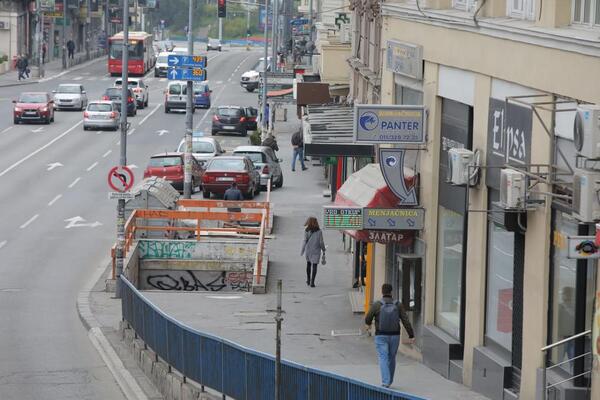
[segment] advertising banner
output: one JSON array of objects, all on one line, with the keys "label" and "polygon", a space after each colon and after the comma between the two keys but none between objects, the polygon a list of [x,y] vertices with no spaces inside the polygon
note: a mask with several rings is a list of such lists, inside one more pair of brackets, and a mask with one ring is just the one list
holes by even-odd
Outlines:
[{"label": "advertising banner", "polygon": [[403,105],[356,104],[354,111],[354,142],[377,143],[400,144],[424,144],[426,139],[425,132],[426,113],[424,106]]}]

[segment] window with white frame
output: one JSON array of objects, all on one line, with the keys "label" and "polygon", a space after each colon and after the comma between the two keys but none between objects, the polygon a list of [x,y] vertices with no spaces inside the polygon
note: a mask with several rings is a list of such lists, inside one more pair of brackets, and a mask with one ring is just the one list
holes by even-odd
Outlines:
[{"label": "window with white frame", "polygon": [[573,23],[589,25],[600,25],[600,0],[572,0],[572,19]]},{"label": "window with white frame", "polygon": [[453,0],[452,3],[453,8],[454,8],[466,11],[472,11],[476,10],[478,2],[477,0]]},{"label": "window with white frame", "polygon": [[523,19],[534,20],[535,0],[507,0],[507,15],[511,17]]}]

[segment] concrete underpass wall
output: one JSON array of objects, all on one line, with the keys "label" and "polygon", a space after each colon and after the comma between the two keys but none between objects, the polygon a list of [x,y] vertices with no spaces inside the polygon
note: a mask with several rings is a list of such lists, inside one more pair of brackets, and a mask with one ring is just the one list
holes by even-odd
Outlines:
[{"label": "concrete underpass wall", "polygon": [[[208,238],[200,241],[192,240],[165,240],[143,239],[138,241],[136,248],[139,274],[132,280],[140,290],[197,291],[251,291],[257,245],[256,240],[248,239],[240,239]],[[132,270],[136,267],[132,262]]]}]

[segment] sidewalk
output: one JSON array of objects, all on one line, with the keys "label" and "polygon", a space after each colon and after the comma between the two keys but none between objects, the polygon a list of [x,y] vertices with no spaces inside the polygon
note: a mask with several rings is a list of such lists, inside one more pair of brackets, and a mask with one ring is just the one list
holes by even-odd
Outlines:
[{"label": "sidewalk", "polygon": [[[357,334],[363,326],[363,314],[352,314],[348,293],[351,287],[352,265],[350,254],[344,252],[340,232],[325,231],[324,236],[327,249],[327,265],[319,267],[315,289],[306,286],[305,261],[300,255],[303,225],[308,215],[320,218],[322,205],[330,201],[321,195],[326,187],[322,168],[307,162],[308,170],[291,172],[290,163],[292,152],[290,137],[299,125],[292,112],[288,112],[292,122],[276,122],[275,126],[285,178],[284,187],[271,192],[275,216],[273,238],[268,244],[270,262],[267,294],[261,295],[233,292],[190,293],[153,291],[143,293],[168,315],[198,330],[223,337],[255,350],[275,354],[275,328],[273,311],[276,307],[275,287],[278,279],[282,279],[284,288],[283,301],[284,316],[282,338],[282,358],[377,385],[380,381],[379,370],[372,337]],[[395,382],[390,388],[429,399],[486,399],[463,386],[445,379],[419,362],[399,355]],[[98,291],[90,294],[92,311],[106,329],[117,329],[120,318],[120,303],[110,298],[110,294]]]},{"label": "sidewalk", "polygon": [[30,70],[31,68],[30,78],[19,81],[18,78],[18,73],[16,70],[12,70],[0,75],[0,87],[5,87],[35,84],[53,79],[75,70],[87,67],[91,63],[95,62],[104,57],[104,55],[97,55],[98,50],[90,52],[90,61],[85,61],[86,53],[84,52],[75,53],[73,60],[69,60],[70,62],[69,67],[65,70],[62,69],[62,59],[55,59],[44,64],[44,77],[42,78],[37,77],[38,73],[38,69],[35,60],[30,60]]}]

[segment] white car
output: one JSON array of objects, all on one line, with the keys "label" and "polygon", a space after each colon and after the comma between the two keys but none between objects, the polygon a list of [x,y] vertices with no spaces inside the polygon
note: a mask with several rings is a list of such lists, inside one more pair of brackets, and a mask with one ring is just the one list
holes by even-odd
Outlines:
[{"label": "white car", "polygon": [[188,51],[187,47],[174,47],[172,51],[173,54],[182,55],[188,55]]},{"label": "white car", "polygon": [[213,50],[222,51],[222,45],[220,40],[218,39],[209,39],[207,45],[207,51]]},{"label": "white car", "polygon": [[[192,141],[192,156],[203,165],[209,160],[214,157],[222,155],[225,151],[221,147],[219,142],[215,139],[211,137],[205,137],[202,132],[193,132]],[[180,141],[177,152],[185,152],[185,138]]]},{"label": "white car", "polygon": [[[138,108],[142,109],[148,106],[149,100],[149,93],[148,86],[144,82],[142,78],[128,78],[128,86],[133,92],[137,102]],[[118,87],[122,86],[122,79],[120,78],[115,81],[114,86]]]},{"label": "white car", "polygon": [[120,113],[116,104],[111,101],[91,101],[84,112],[83,128],[84,130],[95,129],[104,129],[117,130],[120,123]]},{"label": "white car", "polygon": [[60,84],[57,89],[52,91],[54,98],[54,108],[58,110],[69,109],[81,110],[85,109],[88,103],[88,100],[86,92],[84,88],[81,84]]},{"label": "white car", "polygon": [[[252,92],[258,88],[259,84],[259,79],[260,73],[264,71],[264,57],[261,57],[256,65],[250,70],[243,73],[241,77],[240,84],[243,88],[245,88],[248,92]],[[267,71],[271,71],[271,57],[268,57]]]},{"label": "white car", "polygon": [[154,71],[154,76],[157,77],[163,76],[167,77],[168,65],[168,56],[174,53],[168,52],[160,52],[157,58]]}]

